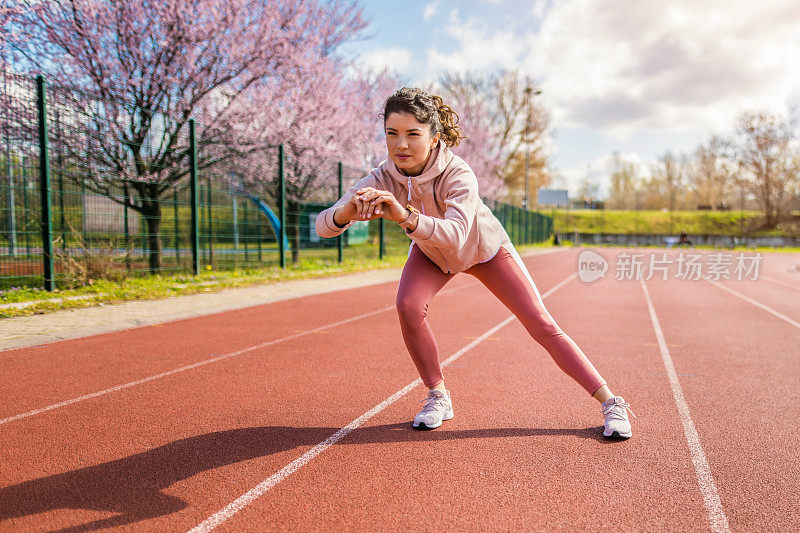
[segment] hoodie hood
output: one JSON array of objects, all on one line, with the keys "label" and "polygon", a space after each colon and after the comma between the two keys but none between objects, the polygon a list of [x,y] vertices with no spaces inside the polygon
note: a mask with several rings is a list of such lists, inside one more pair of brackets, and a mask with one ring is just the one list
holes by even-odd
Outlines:
[{"label": "hoodie hood", "polygon": [[435,178],[441,175],[452,161],[454,155],[447,145],[440,139],[437,145],[433,149],[430,157],[422,173],[416,176],[407,176],[402,174],[394,162],[388,158],[381,165],[395,181],[400,183],[402,186],[410,189],[411,194],[417,198],[422,198],[429,194],[432,190]]}]

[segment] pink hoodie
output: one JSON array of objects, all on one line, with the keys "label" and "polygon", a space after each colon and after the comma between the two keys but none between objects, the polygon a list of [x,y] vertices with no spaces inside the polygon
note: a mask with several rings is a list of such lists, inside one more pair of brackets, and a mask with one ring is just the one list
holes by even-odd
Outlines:
[{"label": "pink hoodie", "polygon": [[442,140],[434,149],[424,170],[419,176],[404,176],[389,158],[354,185],[331,207],[321,212],[316,219],[316,232],[322,238],[336,237],[345,231],[356,219],[341,227],[334,223],[333,214],[337,208],[347,203],[358,190],[364,187],[370,187],[391,192],[403,206],[408,203],[420,210],[416,231],[406,233],[424,254],[445,273],[456,273],[464,271],[473,265],[491,259],[503,244],[511,244],[509,236],[499,221],[482,201],[479,195],[477,178],[467,162],[455,155]]}]

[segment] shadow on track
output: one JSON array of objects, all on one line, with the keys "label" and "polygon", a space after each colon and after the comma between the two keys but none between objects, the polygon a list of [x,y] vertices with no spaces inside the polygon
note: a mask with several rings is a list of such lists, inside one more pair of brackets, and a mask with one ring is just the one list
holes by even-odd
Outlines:
[{"label": "shadow on track", "polygon": [[[58,509],[80,509],[116,512],[120,514],[60,530],[74,532],[121,526],[173,513],[189,507],[184,500],[160,491],[177,482],[202,472],[292,449],[298,446],[315,446],[340,429],[323,427],[302,428],[277,426],[236,429],[205,434],[179,440],[142,453],[96,465],[0,488],[0,521],[23,517]],[[507,428],[457,430],[449,431],[445,429],[423,432],[413,430],[409,421],[357,428],[336,444],[387,443],[411,441],[437,441],[454,439],[557,436],[577,436],[607,444],[602,435],[602,426],[582,429],[552,428],[543,429]]]}]

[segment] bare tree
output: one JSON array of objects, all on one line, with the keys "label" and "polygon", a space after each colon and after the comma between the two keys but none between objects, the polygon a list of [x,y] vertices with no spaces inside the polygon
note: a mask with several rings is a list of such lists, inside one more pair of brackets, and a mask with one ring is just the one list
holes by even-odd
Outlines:
[{"label": "bare tree", "polygon": [[730,205],[732,188],[734,176],[734,169],[725,153],[729,151],[729,142],[715,135],[705,144],[699,145],[687,165],[686,172],[687,183],[691,190],[696,204],[712,207],[723,208]]},{"label": "bare tree", "polygon": [[674,210],[679,199],[678,196],[683,187],[685,158],[680,158],[668,150],[658,158],[652,169],[652,176],[646,183],[647,200],[644,205],[648,208],[654,209],[667,207],[670,211]]},{"label": "bare tree", "polygon": [[549,115],[535,97],[538,85],[532,78],[517,71],[504,69],[489,73],[445,73],[438,81],[446,94],[465,102],[484,102],[489,114],[491,132],[501,155],[500,173],[508,190],[519,191],[523,189],[526,149],[528,156],[529,190],[550,182],[551,177],[547,170],[546,140]]},{"label": "bare tree", "polygon": [[627,159],[618,152],[614,152],[610,164],[610,187],[608,199],[608,207],[615,209],[632,209],[635,205],[638,181],[639,168],[637,163]]},{"label": "bare tree", "polygon": [[789,210],[792,198],[792,191],[796,184],[800,170],[800,159],[797,152],[797,119],[784,120],[772,114],[761,112],[745,112],[737,120],[737,136],[734,142],[735,153],[742,177],[758,200],[764,216],[764,226],[769,229],[775,228]]}]

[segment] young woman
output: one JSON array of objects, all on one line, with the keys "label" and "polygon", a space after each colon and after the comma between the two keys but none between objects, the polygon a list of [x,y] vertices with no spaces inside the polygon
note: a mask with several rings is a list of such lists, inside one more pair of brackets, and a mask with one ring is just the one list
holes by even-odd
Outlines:
[{"label": "young woman", "polygon": [[450,393],[445,387],[435,339],[426,319],[429,300],[457,273],[462,272],[475,276],[512,311],[535,340],[543,346],[561,369],[601,403],[605,437],[629,438],[632,434],[626,410],[631,410],[622,397],[613,395],[606,382],[572,339],[563,332],[546,309],[535,285],[507,233],[479,196],[477,178],[467,163],[449,150],[463,138],[456,113],[438,97],[415,88],[402,88],[386,100],[383,113],[388,159],[352,187],[331,207],[321,212],[316,221],[316,231],[322,237],[337,237],[357,220],[369,220],[380,217],[398,223],[412,240],[409,256],[402,273],[396,303],[404,341],[425,385],[430,389],[423,409],[414,417],[413,428],[434,429],[454,416]]}]

